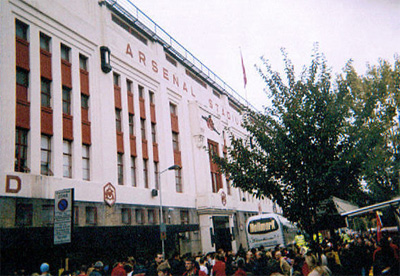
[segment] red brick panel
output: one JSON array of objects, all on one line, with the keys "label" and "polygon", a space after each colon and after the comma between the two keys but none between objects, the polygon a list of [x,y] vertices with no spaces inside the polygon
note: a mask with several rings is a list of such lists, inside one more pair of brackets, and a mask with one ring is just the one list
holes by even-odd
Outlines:
[{"label": "red brick panel", "polygon": [[134,114],[134,106],[133,97],[133,93],[128,91],[127,96],[128,94],[127,98],[128,96],[128,111],[130,114]]},{"label": "red brick panel", "polygon": [[29,62],[29,42],[28,42],[17,37],[16,40],[16,66],[17,66],[26,70],[28,70],[30,69]]},{"label": "red brick panel", "polygon": [[182,167],[181,154],[181,152],[179,151],[174,150],[174,165],[178,165]]},{"label": "red brick panel", "polygon": [[148,144],[147,140],[142,140],[142,149],[143,159],[149,160],[147,159],[149,159],[148,150]]},{"label": "red brick panel", "polygon": [[50,108],[45,107],[41,107],[41,133],[48,135],[53,135],[53,110]]},{"label": "red brick panel", "polygon": [[52,57],[51,53],[41,49],[40,52],[40,64],[41,76],[49,80],[52,80],[52,74],[51,57]]},{"label": "red brick panel", "polygon": [[30,103],[25,101],[21,101],[17,100],[16,111],[16,126],[19,127],[27,129],[30,129]]},{"label": "red brick panel", "polygon": [[114,94],[115,108],[122,109],[121,96],[121,88],[118,86],[114,85]]},{"label": "red brick panel", "polygon": [[86,145],[91,145],[91,123],[88,121],[82,121],[82,143]]},{"label": "red brick panel", "polygon": [[155,106],[152,102],[150,105],[150,109],[151,121],[152,123],[156,123],[156,117]]},{"label": "red brick panel", "polygon": [[73,140],[73,116],[67,114],[63,114],[63,139],[65,139],[71,141]]},{"label": "red brick panel", "polygon": [[117,152],[120,153],[124,153],[123,135],[123,132],[117,132]]},{"label": "red brick panel", "polygon": [[171,113],[171,130],[176,133],[179,133],[178,116],[176,115]]},{"label": "red brick panel", "polygon": [[24,101],[24,102],[28,102],[28,91],[27,87],[17,84],[16,85],[16,96],[17,100]]},{"label": "red brick panel", "polygon": [[130,146],[131,156],[135,156],[135,157],[137,156],[136,143],[136,137],[132,135],[130,137]]},{"label": "red brick panel", "polygon": [[62,85],[68,87],[68,88],[72,88],[71,68],[71,63],[70,63],[67,61],[62,59],[61,62],[61,69]]},{"label": "red brick panel", "polygon": [[145,102],[144,98],[141,98],[140,96],[139,101],[140,112],[140,116],[142,119],[146,119],[145,106]]},{"label": "red brick panel", "polygon": [[89,121],[89,119],[88,114],[89,110],[85,108],[81,108],[81,117],[82,121]]},{"label": "red brick panel", "polygon": [[153,143],[153,158],[154,162],[159,162],[159,158],[158,145],[157,143]]},{"label": "red brick panel", "polygon": [[86,70],[80,69],[80,85],[81,93],[86,95],[89,96],[89,74]]}]

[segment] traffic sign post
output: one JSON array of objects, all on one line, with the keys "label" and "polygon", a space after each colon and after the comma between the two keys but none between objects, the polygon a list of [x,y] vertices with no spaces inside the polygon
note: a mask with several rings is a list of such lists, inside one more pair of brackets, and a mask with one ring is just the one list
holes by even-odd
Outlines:
[{"label": "traffic sign post", "polygon": [[74,189],[67,189],[61,190],[55,192],[55,202],[54,225],[54,244],[63,244],[71,242],[71,238],[73,217],[73,213]]}]

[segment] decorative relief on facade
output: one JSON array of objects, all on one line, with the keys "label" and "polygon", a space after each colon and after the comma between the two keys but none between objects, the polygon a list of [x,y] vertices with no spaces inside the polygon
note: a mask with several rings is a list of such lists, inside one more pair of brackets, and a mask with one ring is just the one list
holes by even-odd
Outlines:
[{"label": "decorative relief on facade", "polygon": [[116,190],[114,186],[110,183],[108,183],[103,187],[104,199],[105,203],[111,207],[115,204],[116,200]]}]

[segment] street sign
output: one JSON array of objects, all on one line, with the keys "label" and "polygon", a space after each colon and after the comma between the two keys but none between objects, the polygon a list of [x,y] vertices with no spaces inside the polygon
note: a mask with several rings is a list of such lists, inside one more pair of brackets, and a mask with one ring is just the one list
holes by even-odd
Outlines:
[{"label": "street sign", "polygon": [[73,213],[73,209],[74,189],[66,189],[64,190],[60,190],[55,192],[55,202],[54,225],[54,244],[62,244],[71,242],[72,222]]}]

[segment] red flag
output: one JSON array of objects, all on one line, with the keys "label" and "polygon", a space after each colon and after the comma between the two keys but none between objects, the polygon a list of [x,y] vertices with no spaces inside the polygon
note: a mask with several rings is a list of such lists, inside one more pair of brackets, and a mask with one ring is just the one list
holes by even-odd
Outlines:
[{"label": "red flag", "polygon": [[381,232],[382,226],[383,226],[380,218],[379,213],[380,212],[376,211],[377,228],[377,238],[378,242],[381,240],[382,236],[382,230]]},{"label": "red flag", "polygon": [[246,88],[247,80],[246,73],[243,60],[242,53],[240,49],[241,59],[243,73],[244,83],[244,88]]}]

